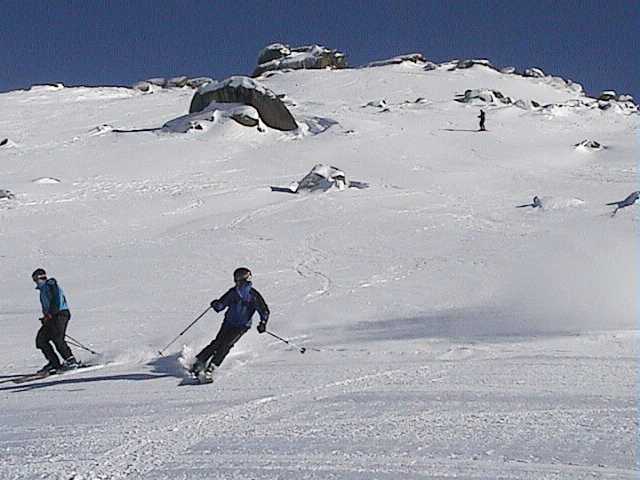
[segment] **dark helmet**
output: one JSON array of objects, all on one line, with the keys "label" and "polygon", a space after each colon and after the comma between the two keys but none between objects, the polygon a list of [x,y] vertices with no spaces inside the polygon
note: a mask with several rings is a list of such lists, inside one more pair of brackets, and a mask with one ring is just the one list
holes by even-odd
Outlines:
[{"label": "dark helmet", "polygon": [[252,273],[251,272],[248,268],[244,267],[240,267],[235,270],[233,274],[234,282],[237,283],[243,283],[251,281],[252,277]]},{"label": "dark helmet", "polygon": [[46,274],[45,270],[41,268],[37,268],[32,274],[32,278],[35,282],[38,278],[42,278],[42,277],[46,278]]}]

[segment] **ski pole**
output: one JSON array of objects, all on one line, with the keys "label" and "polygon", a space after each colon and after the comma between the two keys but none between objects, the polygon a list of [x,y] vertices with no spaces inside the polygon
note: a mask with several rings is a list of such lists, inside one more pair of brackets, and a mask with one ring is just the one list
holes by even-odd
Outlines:
[{"label": "ski pole", "polygon": [[203,317],[212,307],[210,306],[192,322],[170,342],[163,349],[158,351],[159,355],[162,356],[164,355],[164,351],[176,341]]},{"label": "ski pole", "polygon": [[69,340],[70,340],[73,345],[86,351],[87,351],[92,354],[98,356],[102,355],[101,354],[87,347],[80,342],[69,335],[65,333],[65,337]]},{"label": "ski pole", "polygon": [[306,352],[306,348],[297,345],[277,335],[270,331],[266,331],[266,333],[279,340],[299,350],[300,353],[303,354]]}]

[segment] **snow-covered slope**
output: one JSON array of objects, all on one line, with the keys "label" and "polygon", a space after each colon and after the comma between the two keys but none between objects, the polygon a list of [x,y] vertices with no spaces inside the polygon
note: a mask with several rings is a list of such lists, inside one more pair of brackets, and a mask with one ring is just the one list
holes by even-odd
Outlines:
[{"label": "snow-covered slope", "polygon": [[[73,314],[68,333],[104,354],[110,366],[24,385],[0,384],[0,478],[349,478],[637,478],[636,351],[637,280],[636,205],[622,210],[613,219],[604,203],[621,200],[637,188],[638,115],[578,106],[524,109],[504,104],[486,106],[488,133],[476,132],[479,106],[454,101],[468,89],[493,89],[514,100],[563,105],[583,94],[545,79],[503,74],[483,66],[451,71],[447,66],[426,72],[418,62],[374,68],[278,73],[261,81],[284,99],[301,127],[297,132],[260,131],[229,121],[181,134],[156,129],[187,112],[193,90],[166,89],[147,94],[126,88],[39,88],[0,94],[0,138],[9,138],[10,148],[0,147],[0,188],[12,191],[16,198],[0,200],[0,276],[1,376],[32,371],[44,363],[32,340],[38,327],[38,302],[29,274],[44,266],[65,288]],[[182,376],[177,357],[182,345],[196,351],[212,339],[221,319],[209,313],[162,358],[156,353],[231,284],[231,271],[242,264],[253,269],[254,282],[272,308],[271,330],[309,348],[305,356],[253,330],[240,341],[211,386],[175,388]],[[299,179],[318,163],[334,165],[371,188],[298,195],[272,193],[268,187]],[[574,147],[587,138],[608,147],[595,152]],[[536,195],[543,200],[544,209],[515,209]]]}]

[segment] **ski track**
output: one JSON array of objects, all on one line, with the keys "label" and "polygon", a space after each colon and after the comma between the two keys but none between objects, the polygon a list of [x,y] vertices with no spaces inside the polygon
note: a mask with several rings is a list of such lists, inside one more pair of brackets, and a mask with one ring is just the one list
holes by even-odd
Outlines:
[{"label": "ski track", "polygon": [[320,279],[321,287],[306,294],[304,298],[304,303],[313,303],[329,293],[333,283],[330,277],[324,274],[318,267],[323,261],[328,259],[328,254],[313,244],[324,235],[322,234],[313,234],[306,237],[304,243],[303,260],[295,266],[295,270],[300,276],[305,278],[316,277]]}]

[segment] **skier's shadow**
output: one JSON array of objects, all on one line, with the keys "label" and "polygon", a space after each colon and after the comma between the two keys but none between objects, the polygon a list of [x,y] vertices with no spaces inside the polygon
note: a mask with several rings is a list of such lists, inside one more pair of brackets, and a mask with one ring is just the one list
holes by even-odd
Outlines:
[{"label": "skier's shadow", "polygon": [[142,381],[158,379],[171,376],[170,375],[139,373],[125,374],[98,376],[79,378],[64,378],[54,379],[47,381],[36,381],[29,383],[0,388],[0,392],[9,391],[18,392],[26,392],[54,386],[65,386],[108,381]]},{"label": "skier's shadow", "polygon": [[171,376],[182,379],[188,376],[186,370],[180,363],[178,359],[180,354],[176,353],[168,356],[159,356],[146,364],[152,368],[152,373],[161,374],[166,377]]}]

